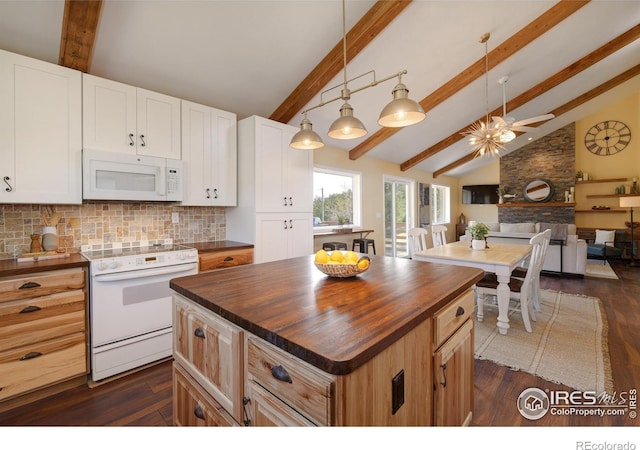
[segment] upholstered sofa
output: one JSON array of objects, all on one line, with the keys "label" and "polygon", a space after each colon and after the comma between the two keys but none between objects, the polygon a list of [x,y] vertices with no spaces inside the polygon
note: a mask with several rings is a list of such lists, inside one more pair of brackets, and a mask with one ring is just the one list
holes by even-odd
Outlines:
[{"label": "upholstered sofa", "polygon": [[507,223],[485,222],[490,231],[486,241],[490,246],[492,242],[499,243],[527,244],[532,236],[548,228],[552,228],[552,241],[548,248],[542,270],[545,271],[584,276],[586,270],[587,252],[587,244],[585,240],[578,238],[575,224],[535,223],[530,222],[516,223]]}]

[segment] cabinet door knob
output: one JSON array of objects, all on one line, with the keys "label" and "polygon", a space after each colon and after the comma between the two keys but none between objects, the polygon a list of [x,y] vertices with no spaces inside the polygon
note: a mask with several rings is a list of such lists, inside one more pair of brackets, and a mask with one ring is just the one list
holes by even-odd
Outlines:
[{"label": "cabinet door knob", "polygon": [[146,143],[144,139],[145,139],[145,135],[141,134],[140,137],[141,142],[142,142],[141,146],[144,147],[146,146]]},{"label": "cabinet door knob", "polygon": [[13,189],[9,182],[12,179],[8,176],[3,177],[3,179],[4,183],[8,186],[5,189],[6,192],[11,192]]},{"label": "cabinet door knob", "polygon": [[134,139],[132,138],[134,138],[134,134],[132,133],[129,134],[130,144],[128,145],[133,146],[135,145]]},{"label": "cabinet door knob", "polygon": [[463,307],[461,306],[459,306],[456,311],[456,312],[455,316],[458,317],[464,315],[465,311]]},{"label": "cabinet door knob", "polygon": [[196,337],[205,339],[205,334],[203,330],[199,327],[195,329],[194,334]]},{"label": "cabinet door knob", "polygon": [[214,198],[217,199],[218,197],[217,189],[215,187],[214,189]]},{"label": "cabinet door knob", "polygon": [[288,221],[284,220],[284,228],[285,230],[288,229],[287,222]]},{"label": "cabinet door knob", "polygon": [[282,366],[280,365],[276,365],[278,366],[274,366],[271,370],[272,375],[277,379],[285,382],[292,383],[292,380],[286,369]]},{"label": "cabinet door knob", "polygon": [[208,188],[206,188],[206,198],[209,199],[210,199],[210,189]]},{"label": "cabinet door knob", "polygon": [[292,206],[293,206],[292,197],[289,197],[289,205]]},{"label": "cabinet door knob", "polygon": [[440,366],[442,369],[444,381],[439,383],[443,386],[444,387],[448,386],[447,385],[446,372],[446,363]]},{"label": "cabinet door knob", "polygon": [[288,206],[287,202],[287,198],[285,195],[284,200],[284,206]]},{"label": "cabinet door knob", "polygon": [[194,410],[194,415],[198,418],[202,420],[206,419],[205,418],[204,412],[201,406],[199,405],[197,405]]}]

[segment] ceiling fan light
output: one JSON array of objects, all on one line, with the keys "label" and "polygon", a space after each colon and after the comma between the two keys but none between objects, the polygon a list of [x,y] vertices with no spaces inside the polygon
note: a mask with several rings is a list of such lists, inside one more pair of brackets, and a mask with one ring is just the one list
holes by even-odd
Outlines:
[{"label": "ceiling fan light", "polygon": [[510,142],[516,138],[516,134],[510,129],[506,129],[501,133],[500,138],[500,142],[502,143],[506,143]]},{"label": "ceiling fan light", "polygon": [[293,137],[290,143],[291,147],[296,149],[307,150],[315,149],[324,147],[324,144],[320,136],[312,130],[312,124],[306,117],[301,121],[300,130]]},{"label": "ceiling fan light", "polygon": [[341,139],[343,140],[359,138],[367,134],[366,128],[360,120],[353,116],[353,109],[349,103],[346,101],[340,109],[340,117],[333,122],[328,132],[329,137],[336,139]]},{"label": "ceiling fan light", "polygon": [[394,99],[389,103],[385,107],[380,114],[378,124],[384,127],[403,127],[415,124],[425,119],[426,115],[420,104],[408,98],[408,91],[406,87],[403,83],[398,83],[393,90],[393,95]]}]

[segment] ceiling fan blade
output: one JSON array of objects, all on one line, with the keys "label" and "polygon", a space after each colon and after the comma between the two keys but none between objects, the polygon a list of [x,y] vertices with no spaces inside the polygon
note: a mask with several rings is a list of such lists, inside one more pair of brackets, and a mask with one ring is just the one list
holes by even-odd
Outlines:
[{"label": "ceiling fan blade", "polygon": [[513,126],[521,126],[539,122],[549,120],[555,117],[555,115],[553,114],[544,114],[546,115],[542,115],[526,119],[521,120],[513,123]]},{"label": "ceiling fan blade", "polygon": [[536,130],[536,128],[535,127],[523,126],[512,126],[511,129],[513,131],[524,132],[531,132]]},{"label": "ceiling fan blade", "polygon": [[[492,121],[493,121],[499,124],[499,126],[507,126],[509,122],[502,117],[498,116],[492,116]],[[505,119],[509,119],[508,117]]]}]

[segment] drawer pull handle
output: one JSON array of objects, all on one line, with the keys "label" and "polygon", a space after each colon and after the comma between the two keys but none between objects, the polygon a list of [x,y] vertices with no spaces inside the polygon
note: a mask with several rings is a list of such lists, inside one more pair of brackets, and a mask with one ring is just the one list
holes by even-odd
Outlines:
[{"label": "drawer pull handle", "polygon": [[243,424],[246,426],[250,426],[251,423],[251,419],[249,417],[246,406],[249,402],[250,404],[250,400],[248,397],[244,396],[242,400],[243,409],[244,415]]},{"label": "drawer pull handle", "polygon": [[194,415],[198,418],[204,421],[205,417],[204,413],[200,405],[197,405],[194,410]]},{"label": "drawer pull handle", "polygon": [[41,285],[35,282],[27,282],[20,286],[18,289],[27,289],[34,288],[42,286]]},{"label": "drawer pull handle", "polygon": [[278,366],[274,366],[271,370],[272,375],[277,379],[285,382],[292,383],[292,380],[286,369],[282,366],[280,365],[276,365]]},{"label": "drawer pull handle", "polygon": [[441,385],[446,388],[447,384],[446,373],[446,363],[440,366],[442,369],[443,374],[444,382],[440,382]]},{"label": "drawer pull handle", "polygon": [[465,311],[463,307],[461,306],[460,305],[457,309],[455,316],[457,317],[461,316],[465,314]]},{"label": "drawer pull handle", "polygon": [[227,256],[224,260],[225,262],[229,262],[234,260],[234,258],[230,256]]},{"label": "drawer pull handle", "polygon": [[196,328],[194,332],[194,335],[199,338],[205,338],[205,334],[203,330],[200,328]]},{"label": "drawer pull handle", "polygon": [[29,360],[43,355],[39,352],[29,352],[20,358],[20,360]]},{"label": "drawer pull handle", "polygon": [[29,313],[42,310],[41,309],[41,307],[31,305],[24,308],[19,312],[22,313]]}]

